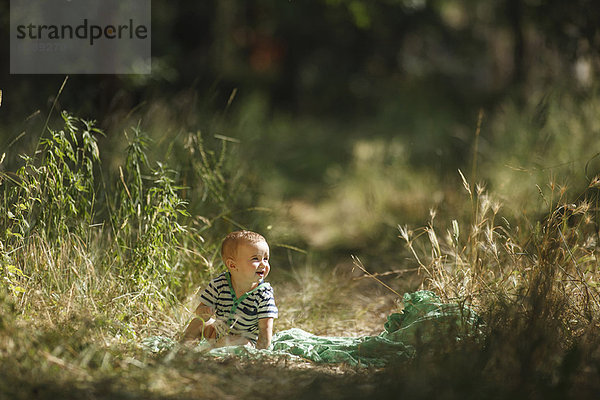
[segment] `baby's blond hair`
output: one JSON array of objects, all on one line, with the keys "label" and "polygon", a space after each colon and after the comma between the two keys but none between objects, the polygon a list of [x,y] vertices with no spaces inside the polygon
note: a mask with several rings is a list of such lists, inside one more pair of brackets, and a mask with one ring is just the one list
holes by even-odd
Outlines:
[{"label": "baby's blond hair", "polygon": [[223,261],[230,257],[235,257],[237,253],[237,249],[240,243],[244,242],[251,243],[265,242],[266,244],[266,239],[261,235],[255,232],[243,230],[241,231],[235,231],[228,234],[224,239],[222,243],[221,250],[221,254]]}]

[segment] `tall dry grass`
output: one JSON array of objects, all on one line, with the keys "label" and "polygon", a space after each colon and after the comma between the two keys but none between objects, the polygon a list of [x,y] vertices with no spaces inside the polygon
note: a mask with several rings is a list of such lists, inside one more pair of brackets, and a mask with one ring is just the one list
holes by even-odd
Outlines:
[{"label": "tall dry grass", "polygon": [[[597,208],[585,194],[576,197],[576,203],[567,202],[569,192],[562,189],[549,205],[546,215],[537,221],[523,220],[511,224],[502,214],[503,205],[479,185],[472,187],[463,176],[463,182],[471,207],[471,219],[463,224],[453,220],[444,225],[436,220],[434,210],[427,226],[414,230],[400,226],[400,236],[411,251],[424,279],[424,287],[430,288],[447,300],[462,303],[476,309],[485,322],[480,335],[475,342],[455,343],[442,340],[432,354],[425,349],[417,357],[417,363],[430,370],[424,371],[423,380],[411,372],[403,390],[446,371],[462,371],[462,374],[446,373],[445,378],[453,377],[454,382],[440,381],[434,385],[442,398],[455,398],[450,394],[462,386],[481,396],[528,398],[593,398],[598,393],[600,368],[600,292],[599,288],[600,266],[597,258],[598,234]],[[598,180],[594,178],[588,188],[592,194]]]}]

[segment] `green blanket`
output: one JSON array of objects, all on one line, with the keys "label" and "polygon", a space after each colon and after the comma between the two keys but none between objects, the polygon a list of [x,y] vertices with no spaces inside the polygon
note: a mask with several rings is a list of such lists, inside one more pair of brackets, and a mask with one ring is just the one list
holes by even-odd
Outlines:
[{"label": "green blanket", "polygon": [[[282,331],[274,335],[271,350],[259,350],[246,346],[233,346],[214,349],[208,349],[206,342],[200,342],[198,349],[211,356],[220,357],[233,355],[243,357],[258,358],[262,356],[286,356],[299,357],[319,363],[346,363],[351,365],[380,366],[412,357],[416,343],[425,344],[439,336],[450,332],[458,338],[474,333],[480,325],[480,318],[467,307],[452,303],[444,303],[431,291],[420,291],[412,293],[408,293],[403,296],[404,308],[402,312],[389,315],[383,331],[380,335],[359,337],[327,337],[317,336],[297,328]],[[172,347],[176,343],[165,337],[154,337],[144,340],[143,347],[152,352],[158,352]]]}]

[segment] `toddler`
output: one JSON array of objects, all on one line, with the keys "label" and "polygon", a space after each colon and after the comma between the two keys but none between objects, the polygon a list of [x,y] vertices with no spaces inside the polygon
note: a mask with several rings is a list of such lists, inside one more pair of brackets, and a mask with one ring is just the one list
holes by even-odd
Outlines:
[{"label": "toddler", "polygon": [[200,303],[194,313],[198,316],[192,320],[183,334],[183,341],[205,338],[217,347],[229,345],[242,345],[251,344],[260,349],[267,348],[271,345],[273,320],[278,317],[278,310],[275,303],[272,286],[264,281],[270,271],[269,258],[269,247],[264,237],[257,233],[249,231],[236,231],[227,235],[222,244],[221,255],[227,270],[213,279],[200,295]]}]

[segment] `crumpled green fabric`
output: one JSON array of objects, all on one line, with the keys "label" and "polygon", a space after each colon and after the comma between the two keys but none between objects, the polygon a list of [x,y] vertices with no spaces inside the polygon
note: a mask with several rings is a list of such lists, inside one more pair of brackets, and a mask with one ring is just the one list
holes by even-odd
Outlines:
[{"label": "crumpled green fabric", "polygon": [[277,334],[273,340],[273,351],[287,353],[319,363],[346,363],[352,365],[383,365],[392,360],[409,358],[412,354],[412,349],[401,342],[395,342],[380,336],[350,337],[327,337],[317,336],[297,328],[293,328]]},{"label": "crumpled green fabric", "polygon": [[454,332],[458,338],[473,334],[478,331],[482,324],[481,318],[471,309],[467,306],[455,303],[443,303],[439,297],[430,291],[419,291],[417,292],[404,294],[403,298],[404,308],[402,312],[389,315],[383,331],[380,336],[394,342],[401,342],[413,346],[418,343],[423,344],[436,339],[439,335]]},{"label": "crumpled green fabric", "polygon": [[[200,342],[198,349],[206,349],[206,354],[214,357],[234,356],[256,358],[264,356],[285,356],[298,357],[318,363],[344,363],[352,365],[381,366],[411,358],[415,352],[415,345],[419,343],[422,345],[451,330],[458,338],[474,333],[479,327],[481,323],[479,316],[469,308],[455,303],[443,303],[437,295],[429,291],[420,291],[412,293],[408,293],[403,296],[404,308],[402,312],[389,315],[384,325],[384,331],[378,336],[348,337],[329,337],[317,336],[298,328],[294,328],[274,334],[271,350],[258,350],[248,346],[232,346],[214,349],[208,349],[206,342]],[[163,337],[147,338],[142,345],[149,351],[156,352],[169,348],[176,343]]]}]

